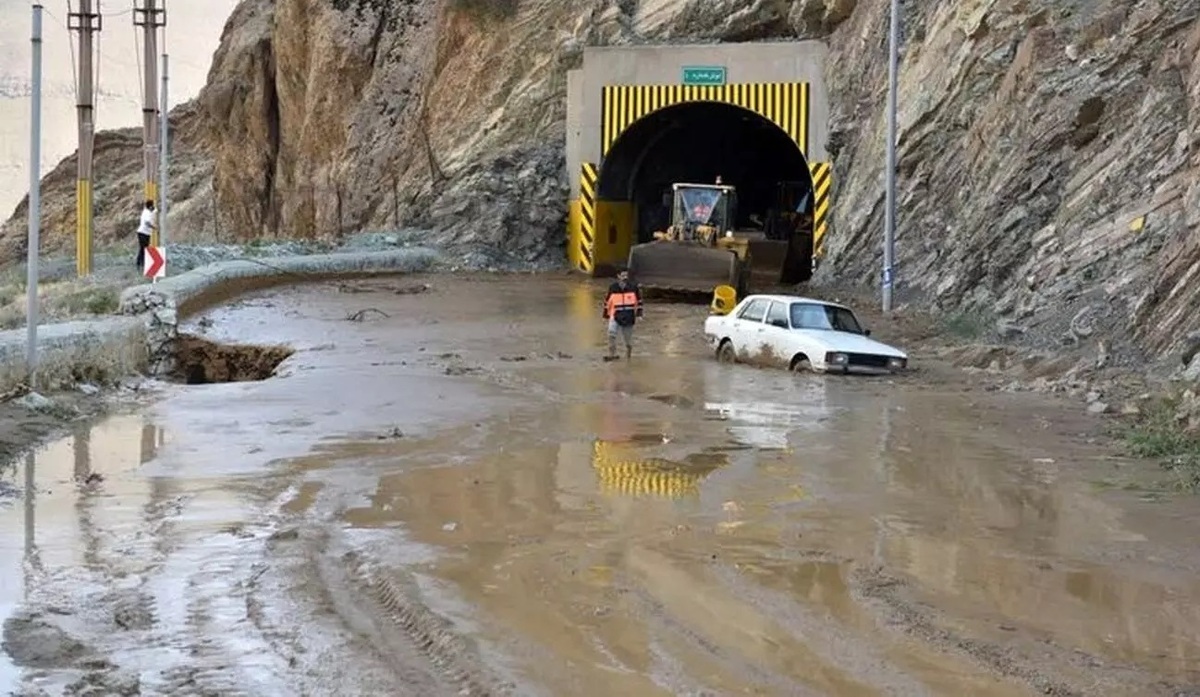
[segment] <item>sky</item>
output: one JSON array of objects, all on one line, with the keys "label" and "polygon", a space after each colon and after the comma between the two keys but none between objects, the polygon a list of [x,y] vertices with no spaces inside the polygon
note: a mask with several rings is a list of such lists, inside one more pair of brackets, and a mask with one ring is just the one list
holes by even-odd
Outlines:
[{"label": "sky", "polygon": [[[7,219],[28,190],[29,178],[32,2],[28,0],[0,0],[0,221]],[[133,27],[134,0],[93,0],[104,19],[98,41],[96,119],[97,131],[141,125],[141,28]],[[43,0],[43,73],[41,177],[77,149],[75,75],[77,35],[67,30],[68,12],[78,8],[79,0]],[[169,103],[172,107],[195,96],[204,84],[225,23],[238,0],[166,0],[165,50],[170,62]],[[163,53],[164,38],[160,29],[159,52]]]}]

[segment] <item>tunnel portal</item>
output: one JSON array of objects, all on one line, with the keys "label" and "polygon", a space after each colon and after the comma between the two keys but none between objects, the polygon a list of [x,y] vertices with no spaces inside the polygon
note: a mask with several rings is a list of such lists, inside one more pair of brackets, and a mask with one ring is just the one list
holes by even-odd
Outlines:
[{"label": "tunnel portal", "polygon": [[735,105],[708,101],[679,104],[658,110],[635,122],[616,140],[606,156],[599,173],[597,199],[632,202],[636,215],[633,221],[633,243],[649,242],[654,232],[670,225],[671,185],[678,182],[713,184],[719,176],[722,183],[736,187],[738,198],[737,227],[742,230],[764,225],[777,202],[781,182],[792,182],[802,213],[811,214],[812,202],[810,168],[796,143],[776,124],[754,112]]},{"label": "tunnel portal", "polygon": [[[807,254],[810,270],[824,258],[824,242],[830,229],[833,191],[833,167],[828,146],[830,109],[825,79],[829,47],[818,40],[758,43],[586,46],[581,65],[567,71],[565,156],[569,189],[567,204],[565,252],[571,267],[592,276],[607,276],[628,262],[632,246],[648,241],[671,221],[672,184],[715,185],[717,178],[736,189],[737,219],[721,223],[737,227],[742,240],[760,239],[759,230],[772,242],[790,230],[787,267],[795,268]],[[759,243],[751,256],[760,260],[777,245]]]}]

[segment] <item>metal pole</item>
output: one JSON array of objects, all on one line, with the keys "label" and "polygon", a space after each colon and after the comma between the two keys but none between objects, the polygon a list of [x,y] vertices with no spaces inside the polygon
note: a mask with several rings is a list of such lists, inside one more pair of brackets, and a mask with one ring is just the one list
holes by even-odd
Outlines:
[{"label": "metal pole", "polygon": [[26,358],[29,389],[36,389],[38,309],[38,264],[40,239],[40,163],[42,72],[42,4],[34,4],[32,24],[32,76],[30,166],[30,187],[28,201],[27,295],[27,347]]},{"label": "metal pole", "polygon": [[[157,171],[159,158],[158,147],[158,87],[157,70],[158,62],[157,29],[165,23],[165,11],[157,6],[157,0],[135,0],[134,15],[134,25],[143,28],[144,99],[143,103],[144,175],[144,199],[158,203],[157,188]],[[152,231],[150,243],[154,246],[159,246],[158,231]]]},{"label": "metal pole", "polygon": [[168,55],[164,53],[162,57],[162,88],[160,114],[159,165],[159,194],[158,233],[159,239],[158,246],[165,247],[167,239],[168,193],[167,185],[168,179],[168,145],[169,141],[168,128]]},{"label": "metal pole", "polygon": [[896,174],[898,63],[899,31],[899,17],[900,11],[899,0],[892,0],[891,8],[889,48],[889,84],[887,126],[887,173],[885,221],[885,234],[883,255],[882,304],[883,312],[888,313],[892,310],[893,277],[895,252],[894,247],[896,218]]},{"label": "metal pole", "polygon": [[78,122],[77,192],[77,276],[82,277],[90,275],[92,264],[93,213],[92,188],[92,169],[94,153],[94,106],[93,33],[100,30],[100,14],[92,11],[92,0],[80,0],[78,12],[72,13],[68,16],[69,29],[79,32],[79,48],[80,58],[78,79],[79,91]]}]

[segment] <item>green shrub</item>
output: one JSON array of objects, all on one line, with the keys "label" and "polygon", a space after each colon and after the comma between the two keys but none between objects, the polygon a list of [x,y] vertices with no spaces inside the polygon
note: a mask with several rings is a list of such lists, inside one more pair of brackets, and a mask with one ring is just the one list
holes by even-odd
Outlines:
[{"label": "green shrub", "polygon": [[1176,477],[1175,485],[1180,489],[1192,492],[1200,490],[1200,434],[1188,431],[1185,424],[1176,417],[1181,402],[1174,398],[1163,398],[1146,406],[1139,418],[1126,429],[1124,436],[1130,453],[1135,456],[1158,460],[1163,468]]}]

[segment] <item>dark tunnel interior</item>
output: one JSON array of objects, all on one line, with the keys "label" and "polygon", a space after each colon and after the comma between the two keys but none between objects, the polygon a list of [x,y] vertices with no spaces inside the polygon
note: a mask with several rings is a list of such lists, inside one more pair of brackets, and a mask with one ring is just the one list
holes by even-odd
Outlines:
[{"label": "dark tunnel interior", "polygon": [[723,183],[736,186],[738,194],[738,228],[753,227],[751,215],[765,220],[768,210],[776,199],[778,182],[803,182],[807,192],[812,190],[808,165],[801,151],[784,130],[760,115],[740,107],[720,102],[690,102],[659,110],[635,122],[617,140],[604,159],[598,183],[598,198],[610,200],[634,200],[638,210],[637,242],[649,241],[654,231],[664,229],[670,222],[671,184],[678,182],[713,184],[719,175]]}]

